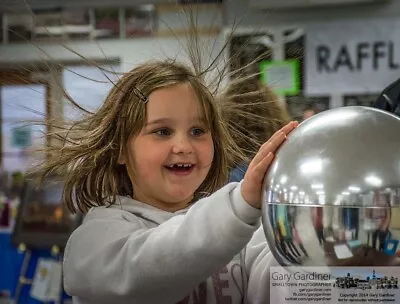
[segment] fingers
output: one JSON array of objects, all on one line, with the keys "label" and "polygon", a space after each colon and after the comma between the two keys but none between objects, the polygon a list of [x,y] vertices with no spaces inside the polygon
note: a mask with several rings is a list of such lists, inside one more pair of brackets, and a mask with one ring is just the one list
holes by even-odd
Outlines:
[{"label": "fingers", "polygon": [[298,126],[298,122],[294,121],[292,121],[279,130],[273,134],[269,140],[262,145],[259,151],[253,160],[256,164],[257,163],[263,159],[268,153],[269,152],[275,152],[283,142],[286,138],[287,135]]},{"label": "fingers", "polygon": [[254,167],[253,177],[255,181],[259,181],[261,184],[264,179],[266,172],[274,157],[274,153],[270,152]]},{"label": "fingers", "polygon": [[265,158],[268,154],[270,152],[272,153],[276,151],[280,144],[285,140],[286,136],[283,132],[278,131],[278,133],[275,133],[267,142],[263,144],[259,151],[255,156],[252,161],[252,163],[256,165]]},{"label": "fingers", "polygon": [[281,132],[282,133],[286,136],[298,126],[298,122],[296,121],[292,121],[273,134],[270,139],[261,146],[260,150],[265,146],[269,144],[272,141],[276,139],[276,137],[277,137],[281,136]]},{"label": "fingers", "polygon": [[274,154],[281,144],[285,141],[286,137],[291,131],[297,127],[298,123],[296,122],[290,122],[273,135],[267,142],[263,144],[259,151],[251,162],[244,178],[244,180],[241,186],[241,193],[246,202],[255,207],[260,209],[261,199],[261,189],[264,178],[267,171],[274,158]]},{"label": "fingers", "polygon": [[296,121],[292,121],[286,125],[282,128],[281,129],[280,131],[284,132],[287,135],[299,125],[300,124]]},{"label": "fingers", "polygon": [[252,206],[256,208],[261,208],[261,191],[262,185],[266,172],[274,157],[272,152],[270,152],[257,164],[249,167],[244,178],[243,182],[241,186],[241,193],[245,201]]}]

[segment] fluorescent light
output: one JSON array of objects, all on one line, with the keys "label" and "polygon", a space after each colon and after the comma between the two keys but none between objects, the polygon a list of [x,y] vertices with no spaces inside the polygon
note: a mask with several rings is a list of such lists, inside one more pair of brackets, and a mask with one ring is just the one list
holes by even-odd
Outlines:
[{"label": "fluorescent light", "polygon": [[324,187],[324,185],[322,184],[312,184],[311,187],[313,189],[323,189]]},{"label": "fluorescent light", "polygon": [[369,184],[369,185],[376,186],[378,187],[382,185],[382,180],[376,176],[372,175],[365,177],[365,182]]},{"label": "fluorescent light", "polygon": [[355,186],[349,186],[349,188],[348,189],[352,192],[360,192],[361,189],[359,187]]},{"label": "fluorescent light", "polygon": [[286,183],[288,179],[287,176],[282,176],[280,180],[280,182],[282,185]]},{"label": "fluorescent light", "polygon": [[318,158],[317,159],[313,159],[303,163],[303,164],[300,165],[300,169],[302,173],[306,175],[315,174],[322,172],[322,160]]}]

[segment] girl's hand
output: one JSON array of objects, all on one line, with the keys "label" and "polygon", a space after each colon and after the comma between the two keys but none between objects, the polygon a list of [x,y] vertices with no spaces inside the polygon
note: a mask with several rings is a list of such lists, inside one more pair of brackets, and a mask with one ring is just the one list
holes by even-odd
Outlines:
[{"label": "girl's hand", "polygon": [[264,178],[277,150],[284,141],[289,133],[298,126],[298,122],[292,121],[278,131],[265,143],[261,147],[258,152],[250,163],[241,186],[241,193],[245,201],[252,206],[261,209],[261,197]]}]

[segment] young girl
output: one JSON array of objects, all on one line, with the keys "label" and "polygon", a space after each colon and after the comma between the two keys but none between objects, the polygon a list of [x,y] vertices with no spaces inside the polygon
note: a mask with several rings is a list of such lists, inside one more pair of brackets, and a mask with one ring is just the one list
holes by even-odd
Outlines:
[{"label": "young girl", "polygon": [[[275,263],[260,226],[262,185],[264,177],[277,149],[298,123],[291,122],[277,132],[260,149],[251,162],[243,182],[226,184],[229,159],[235,146],[226,131],[213,97],[199,78],[184,66],[174,62],[150,62],[142,65],[127,73],[117,82],[100,109],[86,119],[74,125],[76,132],[64,134],[65,143],[59,153],[51,153],[43,172],[66,171],[64,195],[69,208],[74,212],[79,209],[87,213],[84,222],[71,236],[66,247],[63,268],[65,289],[76,304],[115,303],[269,303],[269,267]],[[240,261],[232,260],[241,252]]]}]

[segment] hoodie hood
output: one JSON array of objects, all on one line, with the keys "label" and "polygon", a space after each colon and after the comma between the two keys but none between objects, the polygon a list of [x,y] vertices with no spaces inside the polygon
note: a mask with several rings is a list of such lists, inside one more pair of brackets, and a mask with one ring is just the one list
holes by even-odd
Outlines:
[{"label": "hoodie hood", "polygon": [[[113,210],[120,210],[128,212],[140,218],[158,225],[178,215],[182,215],[186,213],[192,206],[192,205],[184,209],[175,212],[171,212],[165,211],[126,196],[116,196],[116,203],[109,207],[97,207],[91,209],[107,208]],[[91,212],[89,212],[87,216],[90,217]]]}]

